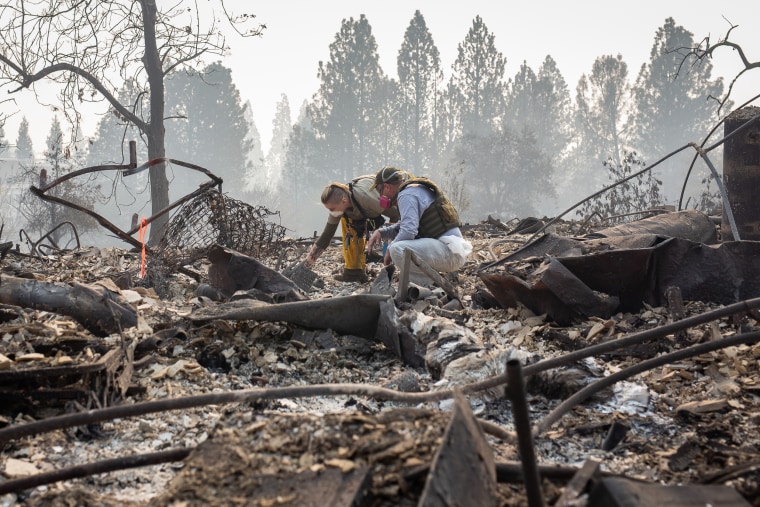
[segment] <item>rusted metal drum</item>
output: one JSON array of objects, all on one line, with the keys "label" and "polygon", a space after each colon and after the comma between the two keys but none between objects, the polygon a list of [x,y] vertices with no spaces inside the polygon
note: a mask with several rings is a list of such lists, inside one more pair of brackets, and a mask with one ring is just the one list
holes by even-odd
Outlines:
[{"label": "rusted metal drum", "polygon": [[[760,200],[757,195],[760,188],[760,117],[760,107],[748,106],[733,112],[726,118],[724,125],[724,134],[727,139],[724,146],[723,180],[740,239],[756,241],[760,239]],[[723,241],[730,241],[734,240],[727,214],[724,209],[721,228]],[[730,134],[754,118],[758,118],[748,127],[729,138]]]}]

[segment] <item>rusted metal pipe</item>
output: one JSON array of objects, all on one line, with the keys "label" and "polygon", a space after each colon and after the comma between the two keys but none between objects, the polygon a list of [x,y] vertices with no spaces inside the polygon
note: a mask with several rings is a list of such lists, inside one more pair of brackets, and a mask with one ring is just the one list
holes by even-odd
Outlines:
[{"label": "rusted metal pipe", "polygon": [[518,447],[525,477],[525,483],[529,507],[544,507],[543,497],[542,499],[541,481],[537,466],[533,443],[526,393],[521,363],[516,359],[509,359],[507,363],[507,375],[508,381],[507,394],[512,406],[515,427],[517,435]]},{"label": "rusted metal pipe", "polygon": [[139,231],[139,223],[126,233],[103,217],[93,211],[69,201],[53,195],[48,195],[47,191],[68,180],[91,173],[115,170],[120,171],[122,176],[133,175],[162,163],[169,163],[191,169],[205,174],[211,180],[202,184],[193,192],[174,202],[146,219],[147,225],[175,208],[216,187],[221,195],[223,179],[215,175],[209,170],[197,165],[170,158],[163,157],[151,160],[139,166],[136,165],[136,148],[130,142],[130,163],[126,164],[93,166],[73,171],[61,177],[51,181],[41,177],[39,188],[35,186],[30,186],[30,192],[43,200],[56,203],[84,213],[92,217],[101,225],[129,244],[139,248],[143,246],[141,241],[132,236]]},{"label": "rusted metal pipe", "polygon": [[[39,239],[32,247],[32,253],[40,253],[39,251],[40,247],[49,248],[58,252],[62,251],[53,238],[53,233],[62,227],[66,225],[70,226],[71,229],[76,241],[76,248],[78,249],[81,247],[79,235],[75,225],[69,221],[64,221],[56,226]],[[47,239],[52,244],[50,245],[40,244]]]},{"label": "rusted metal pipe", "polygon": [[412,301],[416,301],[420,300],[425,299],[433,295],[433,291],[429,288],[410,283],[407,291],[408,299]]}]

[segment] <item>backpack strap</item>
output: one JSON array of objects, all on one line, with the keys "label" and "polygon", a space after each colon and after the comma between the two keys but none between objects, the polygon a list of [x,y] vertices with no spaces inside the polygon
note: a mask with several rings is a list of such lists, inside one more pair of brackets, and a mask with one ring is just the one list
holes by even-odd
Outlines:
[{"label": "backpack strap", "polygon": [[358,210],[364,219],[368,218],[368,215],[361,205],[359,204],[358,200],[354,198],[353,191],[353,183],[355,182],[351,182],[348,184],[349,190],[349,192],[352,203],[355,204]]}]

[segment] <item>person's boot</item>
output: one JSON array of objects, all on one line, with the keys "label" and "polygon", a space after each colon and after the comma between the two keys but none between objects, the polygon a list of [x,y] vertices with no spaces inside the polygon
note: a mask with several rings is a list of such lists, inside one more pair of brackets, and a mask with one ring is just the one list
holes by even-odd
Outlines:
[{"label": "person's boot", "polygon": [[342,274],[334,276],[334,280],[345,282],[355,282],[364,283],[368,281],[368,277],[366,273],[363,269],[344,269]]}]

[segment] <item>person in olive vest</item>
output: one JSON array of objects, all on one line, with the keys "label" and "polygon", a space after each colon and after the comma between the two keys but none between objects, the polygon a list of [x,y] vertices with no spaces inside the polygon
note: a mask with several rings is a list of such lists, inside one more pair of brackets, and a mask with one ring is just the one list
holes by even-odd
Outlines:
[{"label": "person in olive vest", "polygon": [[[408,249],[412,251],[422,260],[438,272],[451,272],[461,268],[472,251],[472,244],[463,238],[460,228],[461,224],[457,211],[438,185],[428,178],[412,176],[394,167],[388,166],[377,172],[372,188],[379,192],[379,205],[384,208],[397,204],[401,219],[397,223],[378,228],[372,234],[367,243],[367,249],[370,253],[374,246],[385,240],[389,242],[384,261],[386,265],[392,263],[401,269],[403,265],[404,251]],[[434,282],[412,262],[409,267],[409,281],[422,286],[431,286]]]},{"label": "person in olive vest", "polygon": [[366,282],[368,278],[366,272],[366,239],[370,233],[385,222],[385,216],[393,222],[399,219],[397,206],[382,208],[379,203],[379,195],[373,187],[375,176],[371,174],[357,177],[347,184],[336,182],[331,183],[324,187],[320,200],[328,210],[329,215],[323,231],[308,253],[305,261],[308,266],[312,266],[329,245],[337,230],[339,223],[342,229],[342,248],[344,260],[344,268],[342,274],[335,276],[336,280],[347,282]]}]

